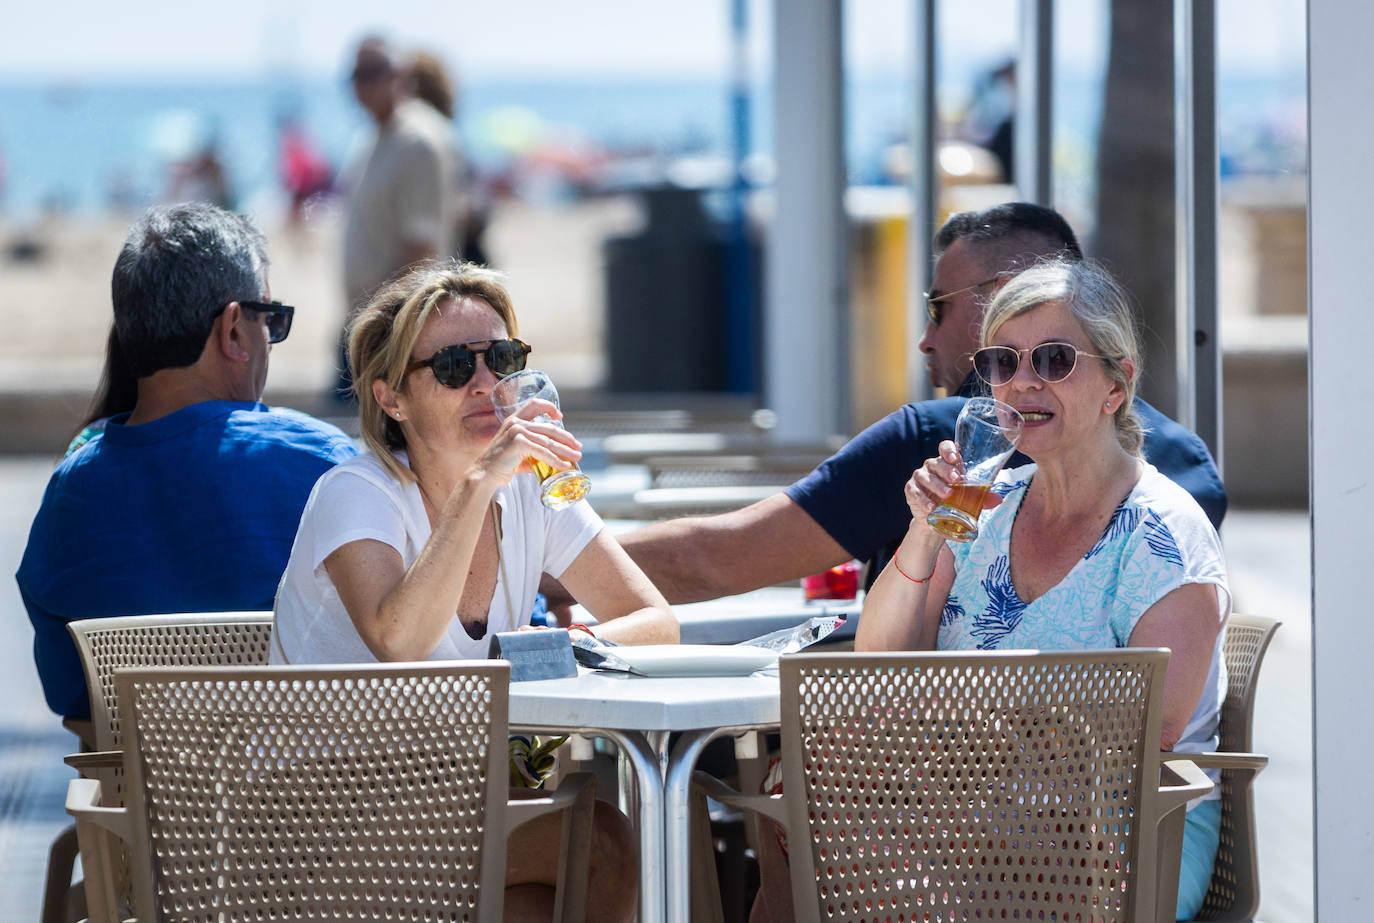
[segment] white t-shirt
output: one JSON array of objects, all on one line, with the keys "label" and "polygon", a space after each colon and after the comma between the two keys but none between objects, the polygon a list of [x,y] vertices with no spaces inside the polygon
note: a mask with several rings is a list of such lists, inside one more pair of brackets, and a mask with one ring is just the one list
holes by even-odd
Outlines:
[{"label": "white t-shirt", "polygon": [[[277,593],[271,649],[271,663],[344,663],[377,662],[354,626],[323,564],[331,553],[348,542],[372,538],[396,549],[409,569],[428,540],[432,531],[416,483],[400,484],[370,452],[332,468],[316,484],[306,504],[290,557]],[[487,634],[472,640],[456,616],[428,660],[486,659],[491,633],[513,630],[529,623],[542,572],[558,578],[603,527],[601,520],[584,500],[557,512],[541,505],[537,479],[531,474],[520,474],[494,495],[501,517],[500,567],[488,619]],[[404,453],[396,453],[402,464],[408,463]]]}]

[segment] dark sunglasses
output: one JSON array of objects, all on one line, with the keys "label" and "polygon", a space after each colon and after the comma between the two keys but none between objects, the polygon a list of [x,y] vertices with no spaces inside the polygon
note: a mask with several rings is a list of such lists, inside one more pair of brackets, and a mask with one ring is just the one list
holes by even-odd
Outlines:
[{"label": "dark sunglasses", "polygon": [[1008,346],[995,346],[983,347],[973,353],[973,366],[978,376],[990,385],[996,386],[1005,384],[1014,378],[1019,368],[1021,353],[1029,353],[1031,368],[1040,379],[1050,383],[1062,381],[1074,372],[1079,357],[1102,359],[1114,358],[1081,351],[1071,344],[1063,342],[1046,342],[1031,348],[1019,350]]},{"label": "dark sunglasses", "polygon": [[[240,307],[261,314],[267,315],[268,344],[276,344],[285,340],[291,329],[295,308],[277,301],[268,302],[238,301]],[[227,309],[228,303],[219,309],[212,317],[218,317]]]},{"label": "dark sunglasses", "polygon": [[506,377],[525,368],[528,354],[532,351],[532,347],[517,339],[510,338],[490,341],[483,349],[474,349],[472,344],[457,344],[441,348],[427,359],[412,361],[407,367],[407,373],[425,366],[430,367],[439,383],[448,388],[461,388],[471,380],[475,373],[477,356],[481,355],[487,367],[497,379]]}]

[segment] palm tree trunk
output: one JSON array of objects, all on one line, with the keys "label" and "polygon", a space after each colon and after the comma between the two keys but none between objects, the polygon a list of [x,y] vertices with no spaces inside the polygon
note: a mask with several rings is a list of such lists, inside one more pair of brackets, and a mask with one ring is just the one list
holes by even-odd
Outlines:
[{"label": "palm tree trunk", "polygon": [[1105,262],[1132,294],[1139,305],[1145,341],[1145,374],[1140,393],[1164,413],[1174,415],[1178,399],[1174,370],[1175,289],[1174,284],[1174,225],[1173,6],[1169,0],[1112,0],[1108,70],[1098,148],[1096,229],[1090,249],[1093,256]]}]

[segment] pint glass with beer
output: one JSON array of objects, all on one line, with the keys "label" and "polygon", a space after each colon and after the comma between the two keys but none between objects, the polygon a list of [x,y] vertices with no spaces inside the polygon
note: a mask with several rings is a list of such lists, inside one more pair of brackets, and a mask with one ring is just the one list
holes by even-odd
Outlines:
[{"label": "pint glass with beer", "polygon": [[[549,377],[543,371],[527,369],[507,376],[496,383],[492,391],[492,402],[498,417],[503,420],[517,411],[520,406],[533,399],[542,399],[559,406],[558,392]],[[557,509],[567,506],[584,497],[590,490],[590,479],[574,464],[570,470],[560,471],[537,459],[529,458],[530,466],[539,478],[541,485],[541,501],[546,507]],[[562,421],[541,414],[537,420],[562,428]]]},{"label": "pint glass with beer", "polygon": [[952,495],[927,515],[927,523],[946,538],[962,542],[971,541],[978,533],[978,520],[985,499],[1002,466],[1013,453],[1021,433],[1022,417],[1013,407],[991,398],[978,397],[967,400],[957,418],[955,441],[962,459],[964,468],[961,481],[952,486]]}]

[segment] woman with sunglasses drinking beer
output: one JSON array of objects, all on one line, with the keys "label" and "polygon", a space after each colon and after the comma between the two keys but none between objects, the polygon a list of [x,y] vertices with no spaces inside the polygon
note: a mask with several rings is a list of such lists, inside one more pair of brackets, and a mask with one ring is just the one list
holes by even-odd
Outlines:
[{"label": "woman with sunglasses drinking beer", "polygon": [[[556,511],[542,505],[532,459],[564,471],[580,458],[579,443],[565,430],[535,417],[562,415],[554,404],[536,399],[502,422],[494,411],[490,393],[495,382],[525,367],[531,347],[517,339],[513,305],[497,273],[469,264],[447,262],[425,265],[384,286],[349,327],[349,360],[358,396],[361,430],[370,451],[322,477],[307,504],[277,599],[271,654],[274,662],[319,663],[486,658],[489,634],[528,626],[541,573],[556,577],[600,620],[595,635],[622,643],[673,643],[679,635],[676,621],[663,598],[603,528],[598,516],[582,501]],[[624,849],[603,848],[592,858],[589,919],[631,919],[637,894],[623,879],[635,865],[629,831],[609,806],[598,805],[598,844],[614,840]],[[525,831],[535,820],[512,836],[507,871],[507,919],[549,915],[553,881],[542,843],[559,842],[555,831]]]},{"label": "woman with sunglasses drinking beer", "polygon": [[[1166,679],[1161,746],[1182,753],[1216,749],[1219,709],[1226,690],[1220,642],[1230,603],[1219,537],[1194,499],[1141,458],[1142,426],[1131,405],[1141,368],[1141,350],[1131,307],[1125,294],[1105,271],[1088,262],[1047,262],[1031,268],[1005,283],[986,312],[973,367],[997,398],[1018,410],[1023,419],[1018,447],[1034,464],[1001,471],[979,517],[979,535],[969,542],[947,541],[927,525],[927,515],[951,495],[963,474],[962,460],[953,441],[916,469],[905,490],[913,518],[902,545],[866,598],[855,646],[867,650],[1078,649],[1167,646],[1172,652]],[[1192,919],[1207,890],[1220,831],[1219,793],[1188,810],[1178,905],[1179,919]]]}]

